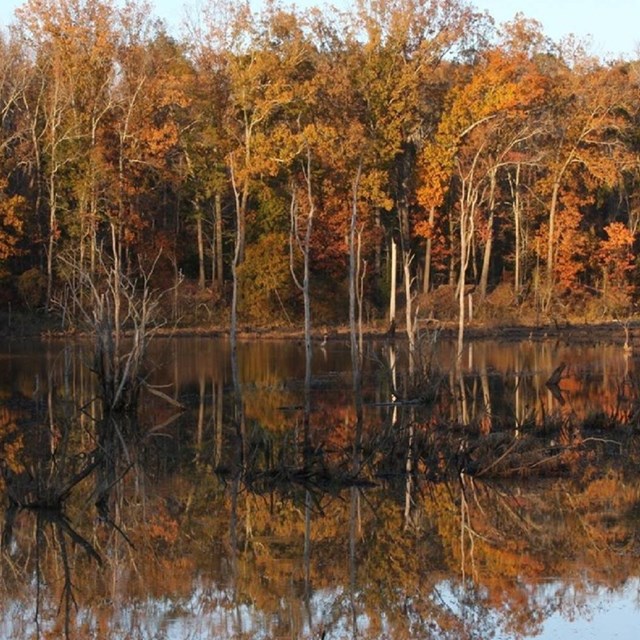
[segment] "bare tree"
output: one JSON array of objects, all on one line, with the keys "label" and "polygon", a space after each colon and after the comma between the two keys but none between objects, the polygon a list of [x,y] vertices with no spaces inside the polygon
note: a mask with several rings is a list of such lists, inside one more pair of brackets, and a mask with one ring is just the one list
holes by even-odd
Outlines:
[{"label": "bare tree", "polygon": [[[302,173],[304,177],[307,205],[306,215],[300,214],[295,184],[292,184],[292,196],[290,210],[290,270],[295,283],[299,290],[303,293],[304,309],[306,371],[305,379],[306,383],[310,384],[312,351],[311,344],[311,310],[310,287],[310,257],[311,241],[315,212],[315,205],[313,195],[311,173],[311,150],[307,147],[306,160],[302,163]],[[294,252],[296,248],[303,256],[303,270],[302,283],[296,273]]]},{"label": "bare tree", "polygon": [[109,262],[101,256],[97,274],[93,273],[68,255],[58,257],[69,277],[67,289],[74,304],[79,324],[92,335],[94,342],[94,353],[92,367],[99,381],[103,411],[105,415],[136,412],[140,389],[144,384],[144,364],[149,340],[163,324],[159,316],[159,309],[162,298],[169,290],[158,291],[151,287],[151,278],[159,255],[148,270],[139,267],[137,278],[124,274],[119,260]]},{"label": "bare tree", "polygon": [[362,322],[357,323],[356,312],[358,297],[358,290],[361,265],[360,264],[360,250],[358,228],[358,194],[362,169],[362,161],[358,165],[353,181],[352,198],[349,238],[349,318],[351,353],[355,387],[360,384],[362,349]]}]

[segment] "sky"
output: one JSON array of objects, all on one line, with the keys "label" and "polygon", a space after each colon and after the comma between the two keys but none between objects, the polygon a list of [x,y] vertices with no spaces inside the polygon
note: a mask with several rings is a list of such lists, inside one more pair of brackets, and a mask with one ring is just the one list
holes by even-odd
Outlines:
[{"label": "sky", "polygon": [[480,9],[487,9],[498,23],[509,20],[521,10],[527,17],[536,19],[542,23],[544,33],[556,41],[570,34],[583,38],[591,38],[592,52],[604,58],[614,57],[635,58],[640,46],[640,0],[477,0],[473,3]]},{"label": "sky", "polygon": [[[557,41],[570,33],[580,38],[589,38],[591,42],[591,51],[602,58],[620,57],[627,58],[638,57],[640,53],[640,0],[474,0],[473,4],[480,10],[487,10],[498,23],[509,20],[520,11],[530,18],[534,18],[542,23],[544,33]],[[178,28],[182,21],[184,4],[197,5],[196,0],[184,3],[184,0],[150,0],[156,11],[156,15],[165,20],[170,27]],[[0,0],[0,25],[5,26],[13,19],[13,12],[24,0]],[[324,5],[324,0],[296,0],[297,6]],[[333,0],[334,5],[345,7],[350,4],[347,0]]]}]

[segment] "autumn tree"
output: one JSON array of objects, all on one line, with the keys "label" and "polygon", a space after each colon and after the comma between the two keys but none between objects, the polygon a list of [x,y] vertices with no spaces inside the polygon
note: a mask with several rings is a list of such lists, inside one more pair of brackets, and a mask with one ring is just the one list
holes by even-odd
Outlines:
[{"label": "autumn tree", "polygon": [[96,266],[101,220],[104,214],[105,188],[104,166],[105,152],[103,141],[104,122],[109,115],[112,107],[112,89],[115,78],[115,54],[117,41],[113,11],[108,3],[91,0],[69,4],[66,13],[58,18],[57,28],[69,30],[65,37],[64,64],[70,80],[72,125],[75,138],[74,145],[75,156],[72,162],[73,168],[65,177],[68,200],[63,222],[71,249],[79,255],[82,262],[87,261],[91,270],[95,272]]},{"label": "autumn tree", "polygon": [[[199,33],[195,30],[195,42],[192,46],[193,72],[189,89],[191,100],[189,111],[189,126],[183,128],[184,151],[188,169],[188,191],[193,210],[192,214],[196,228],[196,240],[198,260],[198,285],[202,291],[206,284],[206,246],[209,246],[211,286],[221,292],[224,282],[223,241],[223,198],[229,191],[225,161],[229,142],[225,136],[223,120],[228,96],[226,79],[217,54],[198,41]],[[205,242],[205,234],[208,230],[209,241]]]},{"label": "autumn tree", "polygon": [[15,255],[20,251],[19,242],[22,236],[25,214],[25,203],[23,198],[18,195],[7,195],[7,180],[0,181],[0,270],[10,257]]},{"label": "autumn tree", "polygon": [[[358,20],[354,33],[366,33],[365,41],[359,48],[359,60],[352,82],[361,94],[366,111],[364,122],[376,151],[378,169],[386,172],[386,190],[393,202],[393,211],[397,221],[389,226],[397,230],[390,236],[400,242],[403,263],[411,260],[412,248],[410,222],[410,211],[415,198],[415,175],[417,155],[426,137],[434,131],[440,112],[444,83],[442,72],[445,57],[451,59],[462,58],[466,47],[471,45],[482,33],[482,17],[464,2],[431,0],[390,0],[382,2],[359,1],[356,15]],[[390,273],[391,281],[395,282],[396,274]]]},{"label": "autumn tree", "polygon": [[571,202],[575,212],[581,216],[587,206],[594,204],[593,195],[599,185],[613,185],[618,182],[626,151],[620,143],[620,136],[626,125],[626,103],[628,95],[628,76],[618,67],[602,67],[578,48],[552,60],[546,72],[551,84],[546,94],[545,129],[543,172],[535,187],[539,195],[545,197],[548,203],[542,240],[543,246],[547,291],[542,307],[548,309],[555,284],[558,282],[558,240],[563,234],[561,216],[563,210],[570,214],[570,210],[563,203],[563,194],[570,190],[572,194],[564,199]]},{"label": "autumn tree", "polygon": [[[477,240],[477,229],[482,223],[485,227],[485,251],[480,281],[481,290],[485,291],[492,244],[498,169],[509,162],[509,155],[520,143],[531,135],[527,122],[526,109],[541,93],[530,75],[525,61],[508,55],[498,49],[487,53],[483,62],[476,65],[469,80],[452,89],[447,98],[447,107],[439,124],[437,133],[432,143],[424,146],[422,163],[423,185],[418,196],[429,212],[442,203],[447,188],[453,193],[455,200],[459,272],[456,293],[459,305],[458,353],[461,354],[465,312],[465,284],[474,244]],[[480,213],[483,208],[488,212],[483,221]]]},{"label": "autumn tree", "polygon": [[601,266],[603,294],[606,300],[612,297],[612,293],[619,298],[616,306],[624,308],[628,306],[633,289],[631,277],[634,266],[633,248],[635,237],[625,224],[618,222],[611,222],[604,229],[606,237],[600,244],[597,257]]},{"label": "autumn tree", "polygon": [[269,147],[270,127],[277,129],[277,116],[292,99],[292,84],[303,54],[296,48],[300,46],[295,14],[286,11],[271,2],[261,15],[254,14],[248,6],[224,3],[209,7],[203,31],[202,48],[204,56],[212,62],[225,85],[224,106],[220,121],[225,150],[224,162],[233,202],[235,234],[232,264],[233,288],[231,307],[232,335],[236,332],[239,293],[238,270],[244,260],[250,200],[261,177],[278,173],[277,153],[272,153]]},{"label": "autumn tree", "polygon": [[54,253],[63,230],[60,218],[66,202],[66,188],[68,184],[64,179],[64,173],[78,157],[76,144],[79,134],[73,115],[73,99],[77,80],[70,53],[73,47],[74,29],[80,28],[82,4],[73,0],[62,2],[43,2],[28,1],[17,11],[19,32],[25,47],[30,47],[35,53],[34,65],[36,70],[30,91],[25,95],[25,108],[29,115],[34,157],[34,169],[41,198],[37,197],[37,208],[42,207],[42,214],[46,221],[45,247],[47,283],[47,305],[52,300],[54,271]]},{"label": "autumn tree", "polygon": [[20,242],[23,235],[25,221],[28,221],[28,202],[22,191],[24,187],[21,178],[23,174],[20,168],[21,151],[28,136],[26,124],[21,112],[21,106],[25,96],[25,91],[29,81],[30,65],[20,49],[17,39],[0,35],[0,165],[2,176],[0,180],[0,272],[3,272],[7,260],[21,251]]},{"label": "autumn tree", "polygon": [[[132,277],[140,259],[148,265],[162,253],[153,277],[167,286],[185,277],[196,285],[179,292],[205,302],[208,281],[215,287],[210,300],[226,300],[225,273],[234,276],[230,297],[232,334],[236,334],[238,313],[272,303],[285,289],[280,284],[254,305],[249,299],[257,289],[248,280],[269,258],[265,250],[289,235],[292,198],[297,208],[300,269],[307,259],[309,304],[327,320],[345,320],[347,291],[351,289],[351,317],[389,305],[389,316],[395,316],[396,283],[404,281],[406,325],[411,328],[418,282],[428,292],[436,275],[457,286],[457,306],[465,283],[477,285],[481,300],[499,278],[512,279],[520,302],[532,291],[539,311],[551,311],[553,300],[569,291],[598,292],[604,274],[594,259],[616,221],[637,232],[638,136],[637,64],[596,60],[578,46],[548,41],[538,24],[521,16],[496,30],[464,0],[362,0],[345,12],[302,11],[273,0],[254,12],[248,4],[209,3],[196,16],[186,39],[171,38],[141,0],[116,7],[101,0],[26,1],[0,51],[4,67],[0,75],[2,256],[27,250],[7,265],[17,273],[33,267],[46,274],[48,300],[63,298],[68,275],[58,257],[74,254],[94,272],[103,253],[120,263],[114,271]],[[273,313],[295,315],[300,296],[294,289],[289,302],[271,306]],[[173,315],[186,307],[174,287]],[[341,304],[327,304],[326,289],[341,295]],[[248,251],[252,264],[241,269]]]}]

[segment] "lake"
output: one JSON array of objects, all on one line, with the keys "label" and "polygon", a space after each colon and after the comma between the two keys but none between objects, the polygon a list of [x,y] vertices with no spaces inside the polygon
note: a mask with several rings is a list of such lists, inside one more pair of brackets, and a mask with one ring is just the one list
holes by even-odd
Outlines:
[{"label": "lake", "polygon": [[[138,420],[103,421],[86,341],[10,341],[0,347],[0,435],[2,519],[0,638],[336,638],[541,638],[636,638],[640,622],[640,449],[638,435],[640,381],[638,356],[613,343],[473,340],[457,362],[453,342],[427,339],[412,362],[403,343],[364,342],[361,389],[354,389],[348,340],[334,339],[314,345],[311,384],[306,387],[304,346],[296,340],[253,340],[239,343],[235,381],[229,343],[225,338],[179,337],[152,341]],[[565,364],[559,385],[546,385],[555,370]]]}]

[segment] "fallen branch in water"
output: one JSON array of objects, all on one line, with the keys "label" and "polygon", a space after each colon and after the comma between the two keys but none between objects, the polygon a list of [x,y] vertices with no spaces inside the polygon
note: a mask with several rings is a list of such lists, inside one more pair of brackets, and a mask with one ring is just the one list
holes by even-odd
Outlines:
[{"label": "fallen branch in water", "polygon": [[147,382],[143,381],[142,384],[143,387],[152,394],[164,400],[173,406],[178,408],[182,410],[186,410],[186,406],[158,389],[148,384]]},{"label": "fallen branch in water", "polygon": [[566,367],[566,363],[563,362],[554,370],[549,378],[546,382],[546,386],[551,387],[557,387],[562,377],[562,375]]}]

